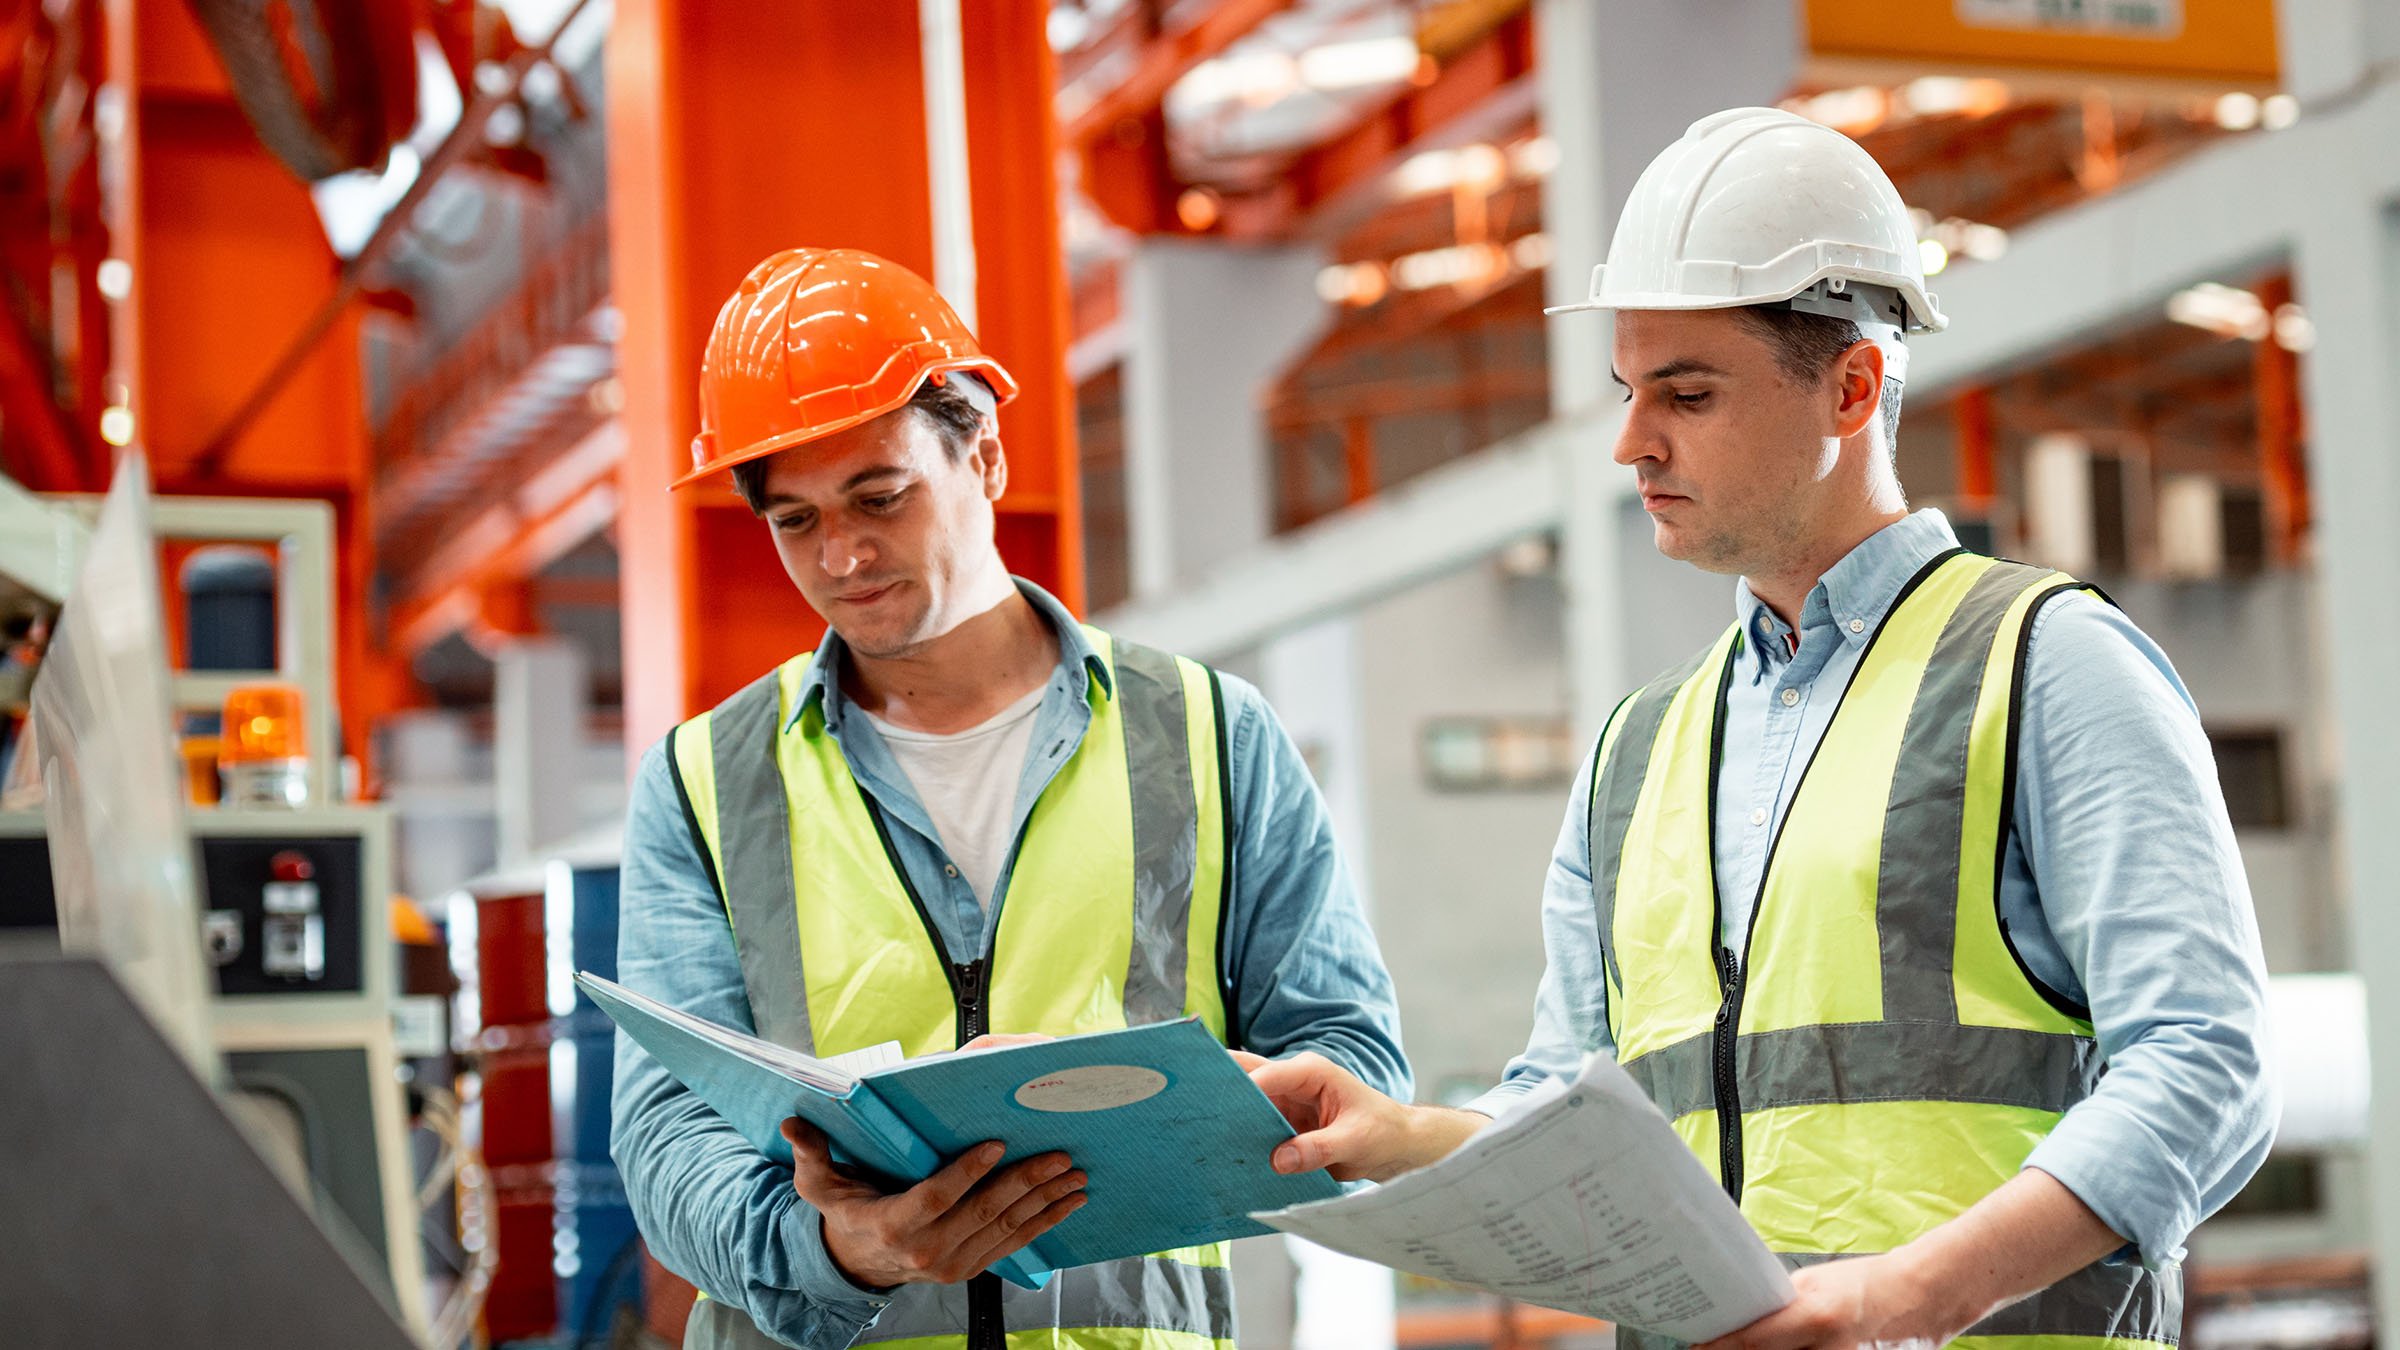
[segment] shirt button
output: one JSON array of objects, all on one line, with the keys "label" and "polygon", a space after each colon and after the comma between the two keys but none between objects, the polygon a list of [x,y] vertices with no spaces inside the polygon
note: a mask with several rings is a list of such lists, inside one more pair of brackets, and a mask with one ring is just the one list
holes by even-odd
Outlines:
[{"label": "shirt button", "polygon": [[1863,632],[1865,624],[1863,619],[1855,618],[1849,621],[1848,626],[1849,631],[1854,634],[1858,634]]},{"label": "shirt button", "polygon": [[1801,697],[1795,688],[1786,688],[1781,692],[1780,699],[1784,706],[1788,707],[1795,706]]},{"label": "shirt button", "polygon": [[947,864],[944,869],[946,876],[954,879],[958,877],[958,870],[954,864]]},{"label": "shirt button", "polygon": [[1754,826],[1761,826],[1765,824],[1767,819],[1767,812],[1762,808],[1756,808],[1750,814],[1750,823]]}]

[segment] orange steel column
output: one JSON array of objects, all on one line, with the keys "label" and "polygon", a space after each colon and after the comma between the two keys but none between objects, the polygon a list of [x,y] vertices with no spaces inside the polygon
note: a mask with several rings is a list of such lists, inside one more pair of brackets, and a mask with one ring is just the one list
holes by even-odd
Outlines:
[{"label": "orange steel column", "polygon": [[[2269,538],[2268,556],[2274,563],[2290,563],[2302,555],[2309,534],[2312,511],[2305,459],[2297,356],[2281,342],[2272,330],[2254,345],[2254,381],[2262,487]],[[2294,300],[2293,281],[2288,273],[2277,273],[2257,288],[2261,305],[2271,317]]]},{"label": "orange steel column", "polygon": [[131,292],[112,315],[113,388],[133,413],[134,442],[148,454],[158,490],[164,493],[325,498],[335,505],[337,521],[334,638],[345,747],[363,759],[370,722],[394,703],[407,679],[367,645],[366,604],[372,561],[364,554],[368,442],[355,314],[344,317],[219,460],[205,463],[201,451],[267,376],[283,345],[306,326],[337,284],[341,265],[326,240],[306,186],[263,146],[234,101],[224,71],[187,7],[109,0],[108,72],[115,110],[102,127],[117,165],[108,211],[112,253],[131,264]]},{"label": "orange steel column", "polygon": [[1995,435],[1990,389],[1978,385],[1961,391],[1953,404],[1956,440],[1956,495],[1958,508],[1965,518],[1987,521],[1998,494]]},{"label": "orange steel column", "polygon": [[[629,754],[819,638],[823,627],[782,573],[766,532],[723,484],[669,493],[670,481],[688,467],[701,351],[717,309],[752,264],[775,250],[799,245],[864,247],[934,276],[923,66],[916,6],[884,0],[818,0],[799,6],[731,5],[704,0],[618,0],[607,59],[613,282],[625,329],[619,352],[628,440],[619,521]],[[1011,567],[1081,602],[1080,515],[1065,357],[1066,301],[1056,215],[1051,61],[1038,0],[965,0],[963,20],[980,336],[1024,388],[1001,418],[1013,474],[998,530]]]}]

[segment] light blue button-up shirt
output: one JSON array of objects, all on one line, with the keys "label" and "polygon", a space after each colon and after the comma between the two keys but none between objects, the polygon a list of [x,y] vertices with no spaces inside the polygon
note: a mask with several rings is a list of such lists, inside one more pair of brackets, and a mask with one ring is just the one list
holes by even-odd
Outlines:
[{"label": "light blue button-up shirt", "polygon": [[[1235,1044],[1268,1056],[1313,1049],[1396,1097],[1411,1093],[1393,988],[1346,866],[1338,856],[1324,805],[1293,743],[1253,686],[1224,676],[1232,864],[1222,952],[1234,994],[1230,1028]],[[849,1284],[826,1253],[816,1212],[792,1189],[790,1169],[773,1165],[622,1035],[617,1040],[611,1148],[644,1236],[662,1262],[789,1344],[843,1346],[877,1317],[889,1299]],[[755,1029],[727,917],[677,796],[661,743],[644,754],[632,787],[623,860],[618,979],[629,987],[727,1026]],[[855,777],[887,816],[897,854],[955,960],[983,953],[1002,906],[985,909],[938,842],[936,830],[882,737],[840,690],[843,643],[830,632],[812,660],[797,710],[818,701]],[[1013,832],[1019,837],[1037,799],[1086,734],[1093,698],[1113,697],[1106,667],[1063,605],[1022,579],[1018,587],[1057,632],[1062,656],[1041,699],[1026,762],[1014,789]],[[1038,894],[1008,897],[1013,848],[994,889],[1009,904],[1041,903]]]},{"label": "light blue button-up shirt", "polygon": [[[2240,1189],[2267,1155],[2279,1106],[2263,1068],[2265,973],[2249,892],[2208,747],[2190,697],[2164,654],[2117,609],[2085,593],[2053,600],[2036,617],[2027,658],[2014,809],[2000,882],[2003,925],[2033,976],[2066,1001],[2089,1008],[2107,1068],[2094,1094],[2071,1109],[2027,1161],[2068,1187],[2151,1265],[2179,1258],[2187,1233]],[[1797,636],[1740,582],[1735,611],[1744,636],[1728,696],[1713,844],[1723,941],[1740,953],[1772,837],[1869,641],[1909,578],[1957,541],[1945,518],[1927,509],[1875,533],[1826,573],[1805,598]],[[1543,923],[1548,960],[1527,1049],[1473,1109],[1495,1114],[1546,1077],[1573,1074],[1587,1050],[1611,1050],[1587,833],[1592,766],[1586,759],[1544,884]]]}]

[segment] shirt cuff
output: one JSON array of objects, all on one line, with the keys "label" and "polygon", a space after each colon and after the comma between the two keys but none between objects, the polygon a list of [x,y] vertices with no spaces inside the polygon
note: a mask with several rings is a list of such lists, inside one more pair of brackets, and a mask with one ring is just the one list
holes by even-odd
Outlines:
[{"label": "shirt cuff", "polygon": [[1474,1099],[1462,1105],[1460,1109],[1498,1119],[1518,1104],[1536,1087],[1546,1079],[1542,1075],[1522,1074],[1503,1082]]},{"label": "shirt cuff", "polygon": [[2064,1185],[2111,1230],[2128,1241],[2130,1249],[2112,1260],[2136,1254],[2142,1266],[2156,1271],[2183,1259],[2184,1241],[2198,1221],[2197,1187],[2180,1161],[2154,1132],[2138,1121],[2109,1109],[2113,1104],[2090,1098],[2068,1112],[2026,1160],[2024,1167],[2042,1170]]},{"label": "shirt cuff", "polygon": [[855,1324],[854,1333],[871,1324],[892,1301],[891,1295],[855,1285],[842,1271],[825,1246],[819,1213],[810,1205],[794,1204],[785,1213],[783,1221],[786,1249],[792,1255],[795,1289],[821,1316]]}]

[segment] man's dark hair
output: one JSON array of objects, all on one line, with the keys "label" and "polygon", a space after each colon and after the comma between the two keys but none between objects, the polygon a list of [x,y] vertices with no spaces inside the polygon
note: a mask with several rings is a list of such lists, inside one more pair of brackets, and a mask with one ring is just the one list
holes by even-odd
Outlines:
[{"label": "man's dark hair", "polygon": [[[976,401],[960,390],[957,380],[972,376],[954,376],[940,383],[928,379],[905,406],[923,417],[943,443],[953,462],[963,461],[974,449],[985,416]],[[735,464],[731,471],[736,492],[755,515],[763,516],[766,475],[773,456],[769,455]]]},{"label": "man's dark hair", "polygon": [[[1866,336],[1858,324],[1850,319],[1800,312],[1776,304],[1741,307],[1733,311],[1758,336],[1774,347],[1779,367],[1793,381],[1807,385],[1821,381],[1839,355]],[[1895,458],[1903,391],[1899,382],[1887,377],[1882,383],[1880,411],[1889,454]]]}]

